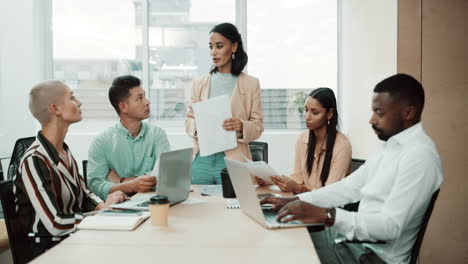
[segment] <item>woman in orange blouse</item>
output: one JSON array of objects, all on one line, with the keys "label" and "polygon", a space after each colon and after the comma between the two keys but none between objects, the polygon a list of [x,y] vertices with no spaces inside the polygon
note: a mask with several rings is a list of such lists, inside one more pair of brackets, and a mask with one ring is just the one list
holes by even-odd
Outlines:
[{"label": "woman in orange blouse", "polygon": [[[351,160],[351,146],[347,138],[337,130],[338,116],[336,100],[334,93],[330,88],[319,88],[312,91],[306,101],[304,106],[305,110],[305,120],[308,130],[300,134],[297,140],[296,145],[295,162],[294,171],[289,177],[285,176],[272,176],[271,179],[282,191],[287,192],[300,193],[313,190],[338,181],[344,178],[350,170]],[[259,185],[265,185],[264,181],[257,177],[256,180]]]}]

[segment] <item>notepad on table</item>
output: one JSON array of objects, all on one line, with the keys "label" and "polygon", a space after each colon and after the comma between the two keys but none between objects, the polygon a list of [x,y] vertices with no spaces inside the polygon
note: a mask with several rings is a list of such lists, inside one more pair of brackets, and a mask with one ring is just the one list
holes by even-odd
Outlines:
[{"label": "notepad on table", "polygon": [[141,212],[141,214],[125,214],[119,215],[111,214],[113,215],[105,214],[99,214],[85,217],[78,226],[78,229],[106,230],[125,230],[130,231],[134,229],[139,225],[149,218],[150,215],[149,212]]}]

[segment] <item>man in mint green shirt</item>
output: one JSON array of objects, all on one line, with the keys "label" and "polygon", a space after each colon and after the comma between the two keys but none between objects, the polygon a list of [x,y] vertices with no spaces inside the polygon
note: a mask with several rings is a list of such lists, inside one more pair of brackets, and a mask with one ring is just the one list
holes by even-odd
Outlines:
[{"label": "man in mint green shirt", "polygon": [[129,75],[116,78],[109,90],[109,100],[119,115],[120,121],[97,136],[91,144],[88,155],[88,185],[93,192],[103,199],[109,194],[115,191],[120,190],[127,194],[151,191],[158,181],[156,175],[151,175],[154,165],[160,154],[170,150],[170,145],[164,130],[158,127],[141,121],[148,118],[150,113],[149,102],[138,78]]}]

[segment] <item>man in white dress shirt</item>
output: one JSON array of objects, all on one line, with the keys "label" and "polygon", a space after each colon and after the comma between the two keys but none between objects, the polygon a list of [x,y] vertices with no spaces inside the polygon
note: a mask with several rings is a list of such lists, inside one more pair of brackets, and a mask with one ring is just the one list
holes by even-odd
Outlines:
[{"label": "man in white dress shirt", "polygon": [[[317,190],[286,198],[270,197],[263,199],[261,203],[271,203],[278,212],[278,220],[285,222],[296,220],[313,223],[322,222],[329,226],[325,231],[310,233],[322,263],[409,263],[411,251],[432,196],[439,188],[443,180],[441,161],[434,142],[424,131],[420,121],[424,103],[424,91],[422,85],[414,78],[405,74],[397,74],[382,81],[375,86],[372,102],[373,113],[369,122],[380,140],[385,141],[381,150],[366,161],[364,165],[345,179]],[[337,207],[360,200],[358,212],[350,212]],[[385,241],[385,243],[333,243],[341,237],[347,240],[372,241]]]}]

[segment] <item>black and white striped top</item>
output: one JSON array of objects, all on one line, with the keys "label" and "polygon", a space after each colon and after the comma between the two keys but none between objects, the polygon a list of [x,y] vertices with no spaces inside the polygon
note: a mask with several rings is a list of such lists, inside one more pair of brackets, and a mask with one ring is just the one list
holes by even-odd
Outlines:
[{"label": "black and white striped top", "polygon": [[14,191],[16,199],[17,211],[21,219],[23,226],[27,227],[28,232],[32,232],[38,235],[64,236],[74,231],[83,218],[82,212],[94,210],[97,204],[104,202],[88,189],[84,180],[79,173],[77,164],[68,147],[64,142],[64,148],[67,153],[70,166],[67,166],[59,156],[53,145],[39,131],[36,140],[25,153],[22,158],[18,167],[18,172],[14,182]]}]

